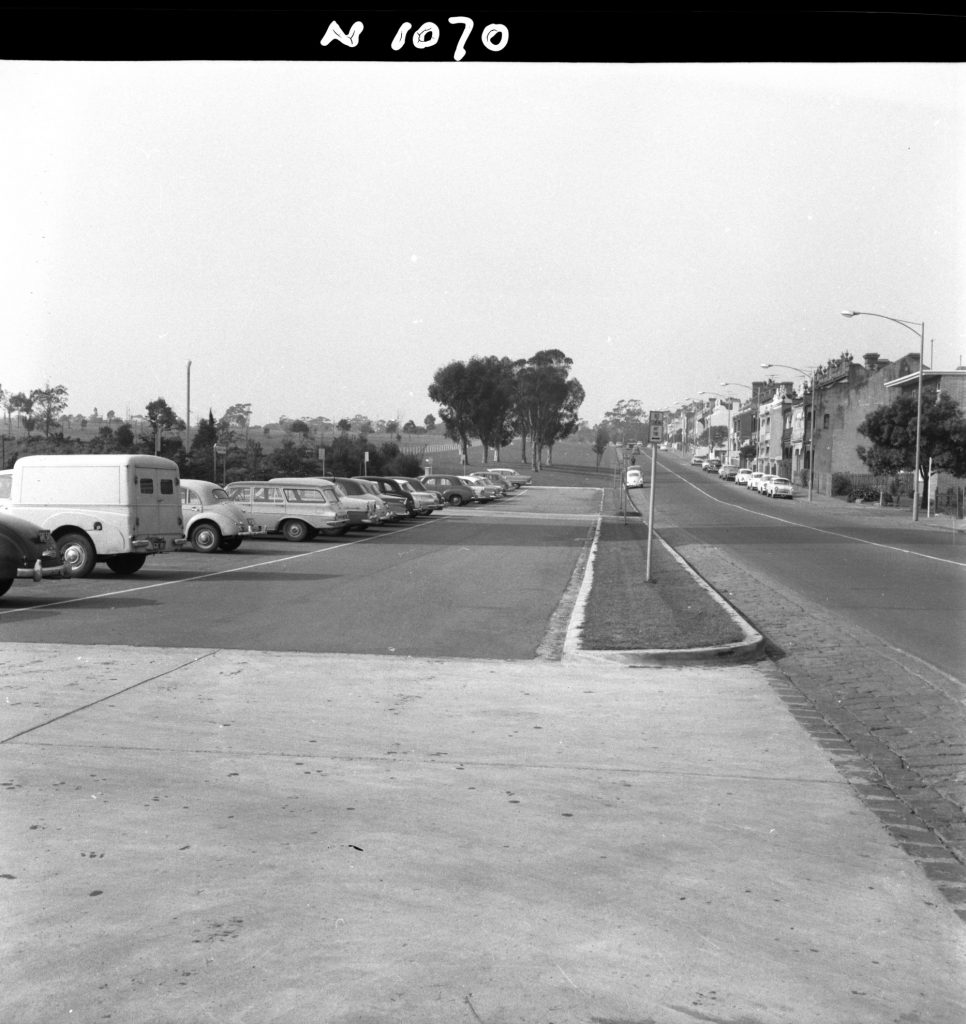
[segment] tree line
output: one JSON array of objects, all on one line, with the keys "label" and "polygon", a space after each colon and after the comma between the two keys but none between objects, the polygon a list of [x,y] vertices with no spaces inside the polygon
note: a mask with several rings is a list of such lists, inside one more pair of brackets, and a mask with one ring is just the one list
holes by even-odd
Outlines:
[{"label": "tree line", "polygon": [[570,375],[573,361],[558,349],[540,350],[528,359],[514,360],[504,356],[475,356],[465,361],[453,361],[438,369],[428,389],[429,397],[439,404],[439,414],[447,437],[458,444],[465,462],[471,437],[482,443],[484,465],[492,449],[500,459],[500,451],[519,436],[521,443],[521,461],[529,462],[534,473],[541,469],[546,454],[547,464],[552,464],[553,447],[559,441],[575,433],[579,425],[578,411],[585,397],[584,389],[578,380]]},{"label": "tree line", "polygon": [[[147,404],[144,417],[149,428],[146,434],[136,433],[128,422],[102,425],[95,436],[86,440],[70,437],[52,429],[67,406],[67,388],[60,385],[51,390],[56,400],[52,405],[34,404],[40,415],[24,414],[22,422],[29,434],[8,451],[4,437],[3,468],[9,468],[21,454],[157,454],[176,461],[183,477],[224,482],[280,476],[350,476],[364,472],[379,475],[419,476],[421,469],[418,458],[404,453],[392,440],[381,444],[370,443],[365,434],[351,435],[346,428],[327,445],[310,442],[308,432],[292,431],[273,451],[266,453],[260,441],[250,430],[251,408],[249,403],[232,404],[218,420],[211,411],[190,430],[190,443],[186,450],[188,431],[184,422],[161,395]],[[29,436],[38,425],[45,428],[42,436]],[[21,414],[25,406],[14,404],[12,411]]]}]

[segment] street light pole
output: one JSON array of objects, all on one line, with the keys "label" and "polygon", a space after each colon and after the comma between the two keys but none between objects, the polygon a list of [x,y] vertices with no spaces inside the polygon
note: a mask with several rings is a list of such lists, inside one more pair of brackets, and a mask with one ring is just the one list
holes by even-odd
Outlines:
[{"label": "street light pole", "polygon": [[873,316],[889,320],[906,327],[920,336],[917,394],[916,432],[914,469],[913,521],[919,521],[919,497],[920,453],[922,409],[923,368],[924,346],[924,322],[908,321],[882,314],[859,311],[845,310],[840,314],[848,318],[860,315]]},{"label": "street light pole", "polygon": [[190,387],[191,365],[191,359],[187,363],[187,380],[186,425],[185,456],[187,461],[187,456],[190,451]]},{"label": "street light pole", "polygon": [[790,369],[810,378],[811,401],[809,445],[808,501],[812,501],[814,472],[814,435],[815,413],[815,370],[808,371],[786,364],[761,364],[762,368],[770,368],[774,367]]}]

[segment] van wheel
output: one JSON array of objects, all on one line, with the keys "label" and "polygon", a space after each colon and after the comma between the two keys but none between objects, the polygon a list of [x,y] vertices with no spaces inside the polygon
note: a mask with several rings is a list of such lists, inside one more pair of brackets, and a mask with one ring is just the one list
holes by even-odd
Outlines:
[{"label": "van wheel", "polygon": [[0,579],[0,596],[6,593],[11,587],[13,582],[13,578],[9,578],[7,579]]},{"label": "van wheel", "polygon": [[189,539],[195,550],[204,553],[209,553],[214,551],[218,548],[222,538],[221,532],[215,525],[207,523],[200,523],[191,530]]},{"label": "van wheel", "polygon": [[310,532],[308,527],[304,522],[296,520],[288,520],[283,524],[282,533],[286,540],[293,542],[303,542],[308,540],[310,536]]},{"label": "van wheel", "polygon": [[90,575],[95,565],[96,557],[94,547],[88,538],[83,533],[69,532],[62,535],[57,542],[58,552],[63,562],[67,575],[73,577],[86,577]]},{"label": "van wheel", "polygon": [[119,575],[131,575],[137,572],[144,564],[146,560],[146,555],[134,553],[122,554],[124,555],[113,556],[106,559],[106,564],[110,570]]},{"label": "van wheel", "polygon": [[222,551],[229,552],[236,550],[241,545],[242,541],[241,537],[233,536],[235,537],[223,537],[218,545]]}]

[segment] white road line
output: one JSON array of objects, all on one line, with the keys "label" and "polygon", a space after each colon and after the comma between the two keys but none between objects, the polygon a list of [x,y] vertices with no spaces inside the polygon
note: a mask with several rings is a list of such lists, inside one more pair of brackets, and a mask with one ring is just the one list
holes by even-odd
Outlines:
[{"label": "white road line", "polygon": [[664,468],[675,477],[717,503],[774,521],[819,533],[868,545],[943,563],[966,570],[966,564],[956,561],[858,537],[796,522],[725,501],[711,494],[672,470],[665,465]]},{"label": "white road line", "polygon": [[[0,609],[0,617],[25,612],[36,611],[41,608],[45,610],[92,600],[100,600],[163,587],[184,584],[315,556],[330,554],[357,544],[377,539],[380,535],[374,534],[326,548],[315,548],[311,550],[258,562],[251,563],[180,579],[166,580],[131,587],[105,593],[90,594],[80,597],[20,608]],[[413,524],[410,528],[425,526],[424,522]]]}]

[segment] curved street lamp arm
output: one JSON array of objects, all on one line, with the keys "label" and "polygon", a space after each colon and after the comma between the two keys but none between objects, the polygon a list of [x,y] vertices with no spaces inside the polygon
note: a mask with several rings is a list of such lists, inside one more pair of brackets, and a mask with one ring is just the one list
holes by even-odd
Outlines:
[{"label": "curved street lamp arm", "polygon": [[924,330],[924,322],[909,321],[881,314],[864,311],[858,311],[844,310],[841,315],[849,318],[861,315],[872,316],[889,320],[904,326],[920,336]]}]

